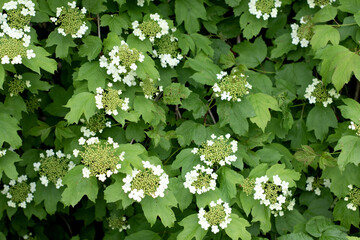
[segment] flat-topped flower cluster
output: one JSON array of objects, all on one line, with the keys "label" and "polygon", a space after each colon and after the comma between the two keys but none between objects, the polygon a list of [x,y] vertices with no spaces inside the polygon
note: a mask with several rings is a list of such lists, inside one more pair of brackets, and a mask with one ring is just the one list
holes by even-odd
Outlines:
[{"label": "flat-topped flower cluster", "polygon": [[211,190],[215,190],[216,186],[217,175],[212,168],[207,168],[198,164],[193,168],[195,169],[191,171],[187,173],[186,173],[185,177],[186,181],[184,183],[184,187],[189,189],[190,193],[196,194],[194,193],[201,194],[207,192]]},{"label": "flat-topped flower cluster", "polygon": [[307,178],[306,183],[306,190],[309,191],[314,191],[315,194],[319,196],[321,195],[321,188],[325,187],[330,189],[331,183],[330,179],[324,179],[316,178],[312,176],[311,176]]},{"label": "flat-topped flower cluster", "polygon": [[278,9],[277,8],[281,7],[282,2],[278,0],[250,0],[249,5],[248,3],[249,9],[249,11],[251,14],[256,16],[256,18],[260,19],[261,17],[265,20],[269,19],[269,17],[275,18],[276,17],[278,13]]},{"label": "flat-topped flower cluster", "polygon": [[329,90],[327,90],[325,85],[324,85],[322,81],[320,81],[316,78],[314,78],[312,84],[309,85],[306,89],[304,97],[309,100],[309,103],[312,104],[318,103],[322,103],[324,107],[326,107],[333,102],[333,98],[336,99],[340,97],[340,93],[339,95],[333,87]]},{"label": "flat-topped flower cluster", "polygon": [[122,99],[119,97],[122,93],[122,91],[121,90],[117,90],[110,88],[105,90],[100,87],[96,89],[97,93],[95,97],[96,107],[99,109],[104,109],[106,114],[115,116],[118,115],[118,108],[126,112],[129,108],[129,98],[126,98]]},{"label": "flat-topped flower cluster", "polygon": [[300,45],[303,49],[309,45],[310,41],[314,34],[313,29],[314,24],[312,23],[310,18],[308,17],[301,17],[300,22],[300,27],[297,23],[291,24],[292,32],[291,31],[292,44],[297,45],[300,43]]},{"label": "flat-topped flower cluster", "polygon": [[321,8],[323,8],[328,5],[329,5],[337,0],[307,0],[307,2],[310,8],[315,8],[315,6],[317,6]]},{"label": "flat-topped flower cluster", "polygon": [[11,207],[15,208],[18,206],[22,208],[26,208],[27,207],[27,203],[31,203],[33,200],[33,194],[36,190],[36,184],[37,183],[33,182],[28,183],[28,178],[26,175],[22,175],[17,178],[17,180],[10,180],[9,184],[4,184],[4,189],[0,192],[3,194],[9,199],[7,203],[9,207]]}]

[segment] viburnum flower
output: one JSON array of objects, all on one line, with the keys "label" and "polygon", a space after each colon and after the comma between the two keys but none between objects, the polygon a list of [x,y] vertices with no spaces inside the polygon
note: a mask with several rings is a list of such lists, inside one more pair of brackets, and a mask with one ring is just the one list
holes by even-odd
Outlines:
[{"label": "viburnum flower", "polygon": [[85,166],[82,171],[84,178],[88,178],[93,175],[103,182],[113,174],[117,174],[121,166],[120,162],[124,161],[125,152],[118,153],[119,144],[110,137],[105,141],[101,140],[97,137],[91,137],[87,139],[81,137],[79,140],[79,144],[83,146],[83,150],[74,149],[72,154],[76,157],[79,155],[82,159],[81,161]]},{"label": "viburnum flower", "polygon": [[114,82],[120,81],[130,86],[136,86],[135,77],[137,76],[136,72],[137,66],[137,62],[144,62],[145,56],[141,52],[134,48],[131,49],[125,41],[121,41],[121,46],[114,46],[109,53],[109,59],[104,55],[100,57],[100,67],[107,69],[107,74],[112,76]]},{"label": "viburnum flower", "polygon": [[350,184],[351,185],[348,185],[349,192],[347,196],[343,199],[348,202],[350,202],[347,204],[347,208],[351,210],[356,211],[356,210],[360,205],[360,188],[357,187]]},{"label": "viburnum flower", "polygon": [[255,15],[258,19],[262,17],[263,17],[264,20],[266,20],[270,17],[274,18],[277,16],[278,10],[277,8],[281,7],[282,2],[278,0],[250,0],[249,5],[248,3],[249,8],[249,12],[253,15]]},{"label": "viburnum flower", "polygon": [[168,186],[169,182],[169,178],[160,165],[155,166],[148,161],[142,161],[144,169],[140,170],[134,169],[131,174],[127,174],[127,175],[123,180],[124,184],[122,187],[125,193],[129,193],[128,197],[135,200],[139,202],[147,195],[155,198],[160,197],[164,197],[164,193]]},{"label": "viburnum flower", "polygon": [[297,45],[300,43],[300,46],[304,48],[305,47],[307,47],[309,45],[310,41],[314,34],[313,29],[314,24],[311,22],[310,18],[301,17],[300,22],[300,27],[297,23],[291,24],[292,32],[291,31],[292,44]]},{"label": "viburnum flower", "polygon": [[243,190],[247,196],[251,195],[253,192],[255,185],[255,180],[251,178],[245,178],[241,186],[242,186]]},{"label": "viburnum flower", "polygon": [[163,87],[162,86],[156,87],[153,79],[149,78],[145,78],[147,79],[142,80],[139,85],[142,87],[144,94],[144,95],[146,99],[152,99],[157,96],[159,95],[159,93],[163,91]]},{"label": "viburnum flower", "polygon": [[216,186],[216,180],[218,176],[217,175],[211,168],[205,168],[205,167],[198,164],[198,165],[193,168],[195,169],[191,171],[187,173],[186,173],[185,177],[186,181],[184,183],[184,187],[189,189],[190,193],[196,194],[194,193],[201,194],[207,192],[211,190],[215,190]]},{"label": "viburnum flower", "polygon": [[24,81],[22,75],[17,75],[15,74],[13,79],[12,80],[8,82],[8,91],[11,97],[12,96],[16,96],[23,92],[25,89],[31,87],[30,81],[28,80]]},{"label": "viburnum flower", "polygon": [[[182,59],[183,57],[180,53],[180,51],[178,45],[178,39],[175,37],[171,35],[167,34],[168,35],[165,35],[160,38],[156,38],[154,42],[154,45],[153,56],[160,59],[161,66],[164,68],[168,66],[172,68],[178,65]],[[176,27],[171,30],[176,31]]]},{"label": "viburnum flower", "polygon": [[42,99],[34,95],[30,97],[28,97],[30,98],[25,100],[26,107],[29,113],[30,112],[35,112],[35,110],[37,110],[40,106],[40,102],[41,104]]},{"label": "viburnum flower", "polygon": [[334,97],[335,99],[339,98],[340,94],[338,94],[334,88],[327,90],[325,85],[320,81],[316,78],[314,78],[312,84],[309,85],[306,89],[306,94],[303,96],[307,99],[308,99],[310,104],[318,103],[322,103],[324,107],[327,107],[327,105],[332,103]]},{"label": "viburnum flower", "polygon": [[203,208],[199,209],[198,217],[199,221],[198,222],[204,230],[208,230],[210,226],[212,232],[215,234],[219,232],[220,231],[219,226],[221,229],[225,229],[232,219],[230,218],[231,210],[228,203],[227,202],[223,202],[222,199],[218,199],[216,202],[212,201],[209,206],[209,211],[207,211]]},{"label": "viburnum flower", "polygon": [[60,150],[55,153],[53,149],[48,149],[50,150],[46,150],[46,156],[42,152],[40,155],[40,162],[34,162],[33,165],[35,171],[39,172],[41,184],[43,184],[46,188],[48,185],[51,181],[56,187],[58,189],[63,186],[62,180],[66,173],[71,170],[75,166],[74,162],[70,160],[71,158],[71,154],[66,155]]},{"label": "viburnum flower", "polygon": [[226,134],[225,137],[221,136],[217,137],[216,135],[212,134],[211,136],[211,140],[207,140],[207,142],[203,143],[201,148],[193,148],[192,153],[200,155],[200,160],[207,164],[209,166],[217,165],[218,164],[222,166],[226,164],[231,164],[231,162],[235,162],[237,158],[233,153],[237,152],[238,148],[237,145],[237,141],[234,140],[230,142],[230,134]]},{"label": "viburnum flower", "polygon": [[4,149],[0,151],[0,157],[2,157],[6,155],[7,150],[5,149]]},{"label": "viburnum flower", "polygon": [[35,238],[31,232],[29,234],[25,234],[23,237],[24,240],[36,240],[37,239],[35,235]]},{"label": "viburnum flower", "polygon": [[217,74],[217,78],[220,82],[219,83],[215,83],[213,87],[212,87],[216,97],[220,97],[221,95],[221,100],[231,101],[235,101],[240,102],[243,96],[249,94],[249,90],[252,89],[252,85],[247,82],[247,77],[249,76],[246,76],[238,70],[234,68],[229,76],[227,73],[222,71],[220,74]]},{"label": "viburnum flower", "polygon": [[156,14],[150,14],[150,19],[146,21],[143,21],[140,25],[138,21],[134,21],[132,24],[133,30],[134,28],[133,34],[143,41],[147,38],[151,41],[150,42],[154,43],[155,39],[156,38],[160,38],[165,35],[169,34],[169,26],[166,20],[162,19],[158,13],[154,13]]},{"label": "viburnum flower", "polygon": [[324,179],[316,178],[312,176],[311,176],[307,178],[306,183],[306,190],[309,191],[314,191],[316,195],[320,196],[321,194],[321,188],[325,187],[330,189],[331,183],[330,179]]},{"label": "viburnum flower", "polygon": [[125,230],[130,229],[130,224],[127,223],[126,218],[125,216],[119,216],[115,214],[113,214],[108,217],[107,219],[109,228],[111,228],[113,230],[119,230],[117,231],[121,232]]},{"label": "viburnum flower", "polygon": [[[137,5],[141,7],[143,7],[145,2],[145,0],[137,0]],[[147,0],[148,2],[150,1],[148,0]],[[154,0],[149,0],[152,1]]]},{"label": "viburnum flower", "polygon": [[291,191],[288,189],[289,183],[280,179],[278,175],[274,175],[271,183],[266,175],[255,179],[254,194],[254,200],[260,200],[260,204],[267,206],[271,211],[271,212],[275,217],[279,215],[279,216],[283,216],[285,210],[292,211],[295,204],[295,199],[289,199],[292,195]]},{"label": "viburnum flower", "polygon": [[122,93],[122,91],[109,88],[109,89],[105,90],[100,87],[96,89],[97,93],[95,97],[96,107],[99,109],[104,109],[106,114],[115,116],[118,115],[118,109],[120,109],[126,112],[129,108],[129,98],[126,98],[122,99],[119,97]]},{"label": "viburnum flower", "polygon": [[86,17],[85,15],[87,11],[84,6],[80,11],[79,7],[76,7],[76,1],[68,2],[68,5],[59,7],[56,10],[56,17],[51,17],[50,20],[60,27],[56,28],[58,33],[64,36],[70,35],[74,38],[82,38],[85,34],[88,29],[85,21]]},{"label": "viburnum flower", "polygon": [[352,121],[351,121],[350,125],[347,127],[350,129],[356,131],[356,135],[359,136],[360,136],[360,125],[355,123]]},{"label": "viburnum flower", "polygon": [[33,50],[28,48],[28,47],[30,43],[30,39],[29,35],[25,35],[23,39],[18,39],[12,38],[2,33],[0,33],[0,54],[1,64],[22,64],[22,59],[24,58],[31,59],[36,57],[36,55]]},{"label": "viburnum flower", "polygon": [[10,38],[19,39],[23,39],[26,35],[30,42],[30,36],[25,34],[25,32],[30,32],[30,28],[29,24],[32,16],[35,16],[35,4],[30,0],[16,0],[14,1],[10,1],[4,4],[2,8],[7,13],[0,13],[0,27],[4,33],[1,34],[7,34]]},{"label": "viburnum flower", "polygon": [[111,127],[111,122],[106,120],[105,113],[103,112],[101,112],[94,115],[87,121],[84,119],[80,119],[80,122],[84,123],[85,125],[80,128],[80,131],[83,133],[84,137],[90,137],[95,136],[97,132],[102,133],[105,128],[107,127]]},{"label": "viburnum flower", "polygon": [[0,192],[3,194],[9,199],[7,203],[9,207],[11,207],[15,208],[18,206],[24,208],[26,208],[27,204],[33,201],[33,193],[35,192],[36,188],[36,183],[34,182],[28,183],[28,178],[26,175],[22,175],[17,178],[17,180],[10,180],[9,184],[4,184],[4,189]]},{"label": "viburnum flower", "polygon": [[307,0],[307,2],[310,8],[314,8],[315,6],[319,6],[321,8],[325,7],[326,5],[330,5],[332,3],[336,1],[337,0]]}]

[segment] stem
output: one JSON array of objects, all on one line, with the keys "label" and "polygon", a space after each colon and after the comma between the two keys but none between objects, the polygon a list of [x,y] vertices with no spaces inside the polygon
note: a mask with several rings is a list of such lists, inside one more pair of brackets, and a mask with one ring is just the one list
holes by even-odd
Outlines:
[{"label": "stem", "polygon": [[360,88],[360,82],[358,81],[357,81],[355,93],[354,98],[357,102],[359,98]]},{"label": "stem", "polygon": [[303,104],[299,104],[291,106],[290,108],[302,106],[306,105],[306,103],[301,103]]},{"label": "stem", "polygon": [[304,104],[302,108],[301,114],[301,118],[300,119],[304,118],[303,117],[303,115],[305,104]]},{"label": "stem", "polygon": [[216,121],[210,109],[208,111],[210,116],[211,116],[213,123],[214,124],[216,124]]},{"label": "stem", "polygon": [[135,140],[134,138],[133,138],[130,143],[131,144],[133,144]]},{"label": "stem", "polygon": [[328,25],[330,26],[337,27],[350,26],[357,25],[357,23],[348,23],[348,24],[334,25]]},{"label": "stem", "polygon": [[98,13],[97,16],[97,23],[98,37],[101,39],[100,24],[100,18]]},{"label": "stem", "polygon": [[182,117],[180,112],[179,107],[177,104],[175,108],[175,114],[176,112],[177,119],[181,119]]},{"label": "stem", "polygon": [[182,149],[183,148],[179,148],[173,152],[164,162],[164,164],[168,162],[178,151]]}]

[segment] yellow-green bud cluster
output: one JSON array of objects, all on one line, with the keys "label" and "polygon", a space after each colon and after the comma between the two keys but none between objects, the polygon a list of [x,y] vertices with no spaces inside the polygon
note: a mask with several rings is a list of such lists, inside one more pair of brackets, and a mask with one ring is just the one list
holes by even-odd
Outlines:
[{"label": "yellow-green bud cluster", "polygon": [[191,193],[196,194],[194,193],[201,194],[207,192],[211,190],[215,190],[216,186],[216,180],[218,176],[217,175],[211,168],[206,168],[204,167],[199,164],[193,168],[195,169],[191,171],[187,173],[186,173],[185,177],[186,181],[184,183],[184,188],[188,188]]},{"label": "yellow-green bud cluster", "polygon": [[54,25],[60,25],[57,29],[58,33],[64,36],[68,35],[68,34],[72,36],[72,38],[81,38],[86,32],[88,28],[86,25],[85,20],[86,16],[85,15],[87,10],[83,7],[81,10],[77,7],[76,6],[76,1],[72,1],[74,2],[68,2],[67,6],[58,7],[56,11],[56,17],[51,17],[50,20],[56,24]]},{"label": "yellow-green bud cluster", "polygon": [[306,188],[307,191],[314,191],[316,195],[320,196],[321,194],[321,188],[326,187],[326,188],[330,188],[331,184],[330,179],[326,179],[316,178],[312,176],[311,176],[307,178],[306,183],[307,183]]},{"label": "yellow-green bud cluster", "polygon": [[40,176],[40,180],[43,185],[47,187],[50,181],[56,186],[57,190],[58,189],[63,186],[62,180],[66,173],[76,165],[71,161],[70,162],[71,156],[70,154],[66,155],[59,150],[55,154],[53,149],[49,149],[51,150],[46,150],[46,157],[44,153],[40,153],[40,161],[33,163],[34,170],[38,172]]},{"label": "yellow-green bud cluster", "polygon": [[145,78],[147,79],[142,80],[139,85],[142,87],[144,94],[145,98],[149,99],[153,99],[155,97],[159,95],[159,93],[163,91],[163,87],[162,86],[156,87],[153,79],[149,78]]},{"label": "yellow-green bud cluster", "polygon": [[11,207],[15,208],[18,206],[24,208],[26,208],[27,204],[33,201],[33,193],[35,192],[36,188],[36,184],[35,182],[27,183],[28,179],[26,175],[21,175],[23,176],[19,176],[17,180],[10,180],[9,184],[4,184],[4,189],[0,192],[3,194],[9,199],[7,203],[9,207]]},{"label": "yellow-green bud cluster", "polygon": [[134,48],[129,48],[128,44],[124,41],[121,41],[121,45],[113,47],[109,54],[109,60],[105,55],[101,56],[99,60],[100,64],[100,67],[107,69],[107,74],[111,75],[114,82],[121,81],[129,86],[133,86],[136,85],[135,78],[137,76],[136,72],[137,66],[136,62],[144,62],[145,56],[141,52]]},{"label": "yellow-green bud cluster", "polygon": [[307,0],[308,4],[310,8],[314,8],[316,6],[320,6],[318,7],[322,8],[326,6],[329,5],[337,0]]},{"label": "yellow-green bud cluster", "polygon": [[309,17],[301,17],[300,22],[300,27],[297,23],[291,24],[292,32],[291,31],[292,44],[297,45],[300,43],[301,48],[302,47],[306,47],[309,45],[310,41],[314,34],[313,29],[314,25]]},{"label": "yellow-green bud cluster", "polygon": [[107,219],[109,227],[110,228],[113,230],[119,230],[117,231],[121,232],[125,230],[130,229],[130,225],[127,223],[126,218],[125,216],[118,216],[114,214],[107,218]]},{"label": "yellow-green bud cluster", "polygon": [[82,131],[85,137],[95,136],[96,131],[97,132],[102,133],[103,129],[104,129],[107,127],[111,128],[111,123],[110,121],[106,121],[106,118],[104,112],[101,112],[94,115],[87,121],[84,120],[86,119],[80,119],[81,122],[85,124],[85,127],[82,127],[81,130]]},{"label": "yellow-green bud cluster", "polygon": [[309,100],[309,103],[312,104],[317,103],[315,102],[322,103],[324,107],[326,107],[333,102],[333,98],[337,99],[338,97],[339,99],[340,94],[338,94],[334,88],[327,90],[325,85],[324,85],[322,81],[320,81],[316,78],[314,78],[312,84],[309,85],[306,89],[304,97]]},{"label": "yellow-green bud cluster", "polygon": [[[167,34],[158,39],[155,39],[154,46],[153,55],[161,60],[160,61],[161,65],[164,69],[168,66],[172,68],[178,65],[183,57],[180,53],[180,51],[178,45],[178,39],[173,36],[169,34]],[[176,28],[173,28],[172,31],[176,31]]]},{"label": "yellow-green bud cluster", "polygon": [[249,94],[249,90],[252,89],[252,85],[247,82],[247,77],[249,76],[246,76],[238,70],[234,68],[229,76],[226,72],[222,72],[219,74],[217,74],[217,79],[221,81],[220,82],[214,84],[213,89],[214,92],[216,97],[220,97],[221,95],[221,100],[234,101],[240,102],[243,96]]},{"label": "yellow-green bud cluster", "polygon": [[31,87],[30,81],[28,80],[24,81],[21,75],[15,75],[13,79],[12,80],[8,82],[8,91],[11,97],[12,96],[16,96],[23,92],[25,89]]},{"label": "yellow-green bud cluster", "polygon": [[198,217],[199,221],[198,222],[201,226],[203,229],[208,230],[209,227],[211,227],[211,231],[215,234],[219,232],[219,226],[221,229],[225,229],[232,219],[230,218],[231,210],[228,203],[224,202],[220,199],[219,198],[216,202],[212,201],[209,206],[209,211],[205,211],[203,207],[199,209]]},{"label": "yellow-green bud cluster", "polygon": [[348,185],[349,192],[347,196],[343,199],[348,202],[350,202],[347,204],[347,208],[351,210],[356,211],[357,208],[360,207],[360,188],[357,187],[350,184],[351,185]]},{"label": "yellow-green bud cluster", "polygon": [[28,99],[25,100],[25,102],[28,112],[35,112],[35,110],[36,110],[40,107],[41,99],[34,95],[32,96]]},{"label": "yellow-green bud cluster", "polygon": [[134,28],[133,34],[143,41],[147,38],[151,41],[150,42],[154,43],[155,39],[156,38],[160,38],[165,35],[169,33],[169,26],[166,20],[162,19],[158,13],[154,13],[156,14],[150,14],[150,19],[146,21],[143,21],[140,25],[138,21],[134,21],[132,24],[133,30]]},{"label": "yellow-green bud cluster", "polygon": [[117,149],[120,145],[118,143],[113,141],[113,139],[109,137],[107,141],[101,141],[96,137],[92,137],[86,140],[85,138],[81,137],[79,140],[79,144],[83,146],[84,150],[80,151],[77,149],[73,150],[73,153],[76,158],[79,154],[82,159],[81,161],[85,166],[82,171],[84,178],[88,178],[91,176],[96,176],[99,180],[103,182],[113,174],[117,174],[121,166],[120,162],[124,160],[125,151],[119,154]]},{"label": "yellow-green bud cluster", "polygon": [[250,195],[254,192],[253,191],[255,184],[255,179],[247,178],[245,178],[242,184],[242,185],[243,190],[248,197]]},{"label": "yellow-green bud cluster", "polygon": [[19,39],[12,38],[6,35],[1,36],[1,32],[0,35],[0,52],[1,64],[21,64],[22,62],[22,58],[25,58],[30,59],[35,57],[36,56],[32,49],[28,49],[28,48],[30,41],[30,39],[28,43],[23,40]]},{"label": "yellow-green bud cluster", "polygon": [[117,90],[110,88],[106,90],[105,90],[100,87],[96,89],[97,93],[95,97],[96,107],[99,109],[104,109],[106,114],[111,115],[118,115],[118,111],[117,109],[119,108],[124,111],[127,111],[129,108],[129,98],[126,98],[122,99],[119,97],[122,93],[122,91],[121,90]]},{"label": "yellow-green bud cluster", "polygon": [[191,153],[200,155],[200,160],[207,164],[209,166],[218,165],[223,166],[232,162],[236,161],[237,157],[233,154],[238,150],[237,143],[238,142],[234,140],[230,142],[230,134],[226,134],[225,137],[221,136],[217,137],[216,135],[212,134],[211,136],[211,140],[207,140],[207,142],[203,143],[201,148],[194,148]]}]

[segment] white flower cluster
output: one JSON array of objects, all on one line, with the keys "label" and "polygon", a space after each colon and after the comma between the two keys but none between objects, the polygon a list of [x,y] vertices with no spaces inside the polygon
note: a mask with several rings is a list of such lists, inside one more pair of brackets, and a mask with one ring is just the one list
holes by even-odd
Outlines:
[{"label": "white flower cluster", "polygon": [[[88,27],[84,21],[83,21],[79,24],[74,24],[70,26],[66,26],[76,22],[81,21],[79,18],[82,18],[82,15],[86,14],[87,10],[84,6],[80,11],[79,9],[76,5],[76,1],[72,1],[74,2],[68,2],[68,5],[73,11],[67,11],[64,6],[58,7],[56,10],[56,17],[51,17],[50,20],[56,24],[54,25],[59,25],[59,19],[62,25],[57,29],[58,33],[64,36],[71,34],[72,38],[82,38],[85,34],[88,29]],[[69,20],[70,18],[70,22],[61,21],[66,19]],[[77,27],[76,31],[72,29],[73,27]],[[73,10],[78,10],[79,12],[77,13]],[[81,15],[80,13],[81,10]]]},{"label": "white flower cluster", "polygon": [[80,132],[82,132],[85,138],[86,137],[92,137],[96,135],[97,134],[84,126],[83,125],[80,129]]},{"label": "white flower cluster", "polygon": [[[105,109],[105,113],[109,115],[114,115],[114,116],[118,115],[118,113],[117,108],[120,107],[122,111],[127,111],[129,108],[129,98],[124,98],[124,100],[123,100],[118,97],[122,94],[122,90],[116,90],[117,95],[111,94],[114,90],[113,89],[109,90],[105,93],[104,93],[104,89],[100,87],[96,89],[97,93],[95,97],[96,107],[99,109]],[[108,96],[104,97],[104,95],[105,94]]]},{"label": "white flower cluster", "polygon": [[6,155],[7,150],[5,149],[3,150],[1,150],[0,153],[0,157],[2,157]]},{"label": "white flower cluster", "polygon": [[304,97],[309,100],[309,104],[313,104],[317,102],[322,103],[324,107],[326,107],[333,102],[333,98],[337,99],[340,97],[340,93],[339,95],[334,88],[331,89],[327,91],[321,82],[316,78],[314,78],[312,84],[309,85],[306,89]]},{"label": "white flower cluster", "polygon": [[160,38],[165,35],[169,33],[169,26],[166,20],[162,19],[158,13],[154,13],[156,14],[150,14],[150,19],[156,23],[159,30],[155,35],[156,36],[151,36],[144,30],[154,31],[154,26],[151,26],[152,29],[141,29],[141,27],[138,21],[134,21],[132,24],[133,30],[134,28],[133,34],[138,37],[142,41],[146,39],[147,36],[151,42],[154,43],[155,38]]},{"label": "white flower cluster", "polygon": [[[107,74],[112,76],[114,82],[121,81],[129,86],[136,86],[135,77],[137,76],[136,71],[137,68],[136,61],[143,62],[146,57],[136,49],[130,49],[125,41],[121,41],[121,46],[114,46],[112,50],[110,51],[109,55],[110,59],[106,58],[104,55],[100,57],[99,62],[100,60],[100,68],[107,68]],[[130,58],[129,54],[136,57],[136,59],[132,59],[132,61],[128,62]]]},{"label": "white flower cluster", "polygon": [[[143,7],[145,2],[145,0],[137,0],[137,5],[141,7]],[[149,0],[152,1],[154,0]]]},{"label": "white flower cluster", "polygon": [[320,8],[324,8],[325,6],[330,4],[336,1],[337,0],[307,0],[307,2],[309,6],[309,8],[315,8],[315,6],[319,6]]},{"label": "white flower cluster", "polygon": [[[177,46],[178,39],[175,37],[171,35],[166,35],[159,39],[156,39],[154,48],[153,52],[153,56],[159,58],[162,67],[165,68],[168,66],[172,68],[173,68],[178,65],[183,58],[183,57],[178,50],[178,44]],[[176,28],[175,27],[171,29],[172,33],[176,31]]]},{"label": "white flower cluster", "polygon": [[162,67],[165,68],[168,66],[172,68],[173,68],[178,65],[183,58],[183,56],[179,53],[176,57],[172,57],[172,55],[170,54],[160,54],[158,55],[156,50],[153,50],[153,52],[154,56],[159,58]]},{"label": "white flower cluster", "polygon": [[278,10],[277,8],[281,7],[282,2],[278,0],[250,0],[249,5],[248,3],[249,9],[249,11],[251,14],[256,16],[256,18],[260,19],[262,16],[264,20],[266,20],[270,17],[274,18],[277,16]]},{"label": "white flower cluster", "polygon": [[[4,184],[4,189],[0,192],[5,195],[9,199],[10,199],[7,203],[9,207],[11,207],[16,208],[18,204],[19,207],[26,208],[27,203],[30,203],[33,199],[33,193],[35,192],[36,188],[36,183],[32,182],[29,184],[26,183],[28,179],[27,175],[22,175],[18,177],[17,181],[15,180],[10,180],[9,185]],[[18,202],[15,202],[13,198],[17,199]]]},{"label": "white flower cluster", "polygon": [[331,183],[330,179],[323,179],[321,183],[321,181],[315,181],[315,177],[311,176],[307,178],[306,183],[306,190],[309,191],[313,191],[314,189],[315,194],[319,196],[321,195],[321,191],[320,189],[321,185],[325,185],[323,186],[330,189]]},{"label": "white flower cluster", "polygon": [[223,202],[222,199],[218,199],[216,202],[212,201],[209,206],[210,206],[210,210],[207,212],[202,208],[199,209],[198,217],[199,221],[198,222],[204,230],[208,230],[210,226],[211,227],[211,231],[215,234],[219,232],[219,226],[221,229],[225,229],[232,219],[230,217],[231,211],[232,211],[227,202]]},{"label": "white flower cluster", "polygon": [[[133,185],[134,181],[142,172],[142,170],[133,169],[131,176],[129,173],[123,180],[124,184],[122,187],[125,193],[129,192],[128,197],[135,200],[139,203],[145,196],[145,194],[149,194],[151,197],[155,198],[160,197],[164,197],[164,192],[168,187],[169,181],[169,177],[163,170],[160,165],[157,166],[153,165],[148,161],[142,161],[144,169],[148,169],[151,170],[151,176],[157,176],[158,180],[154,182],[154,179],[144,178],[137,181],[142,188],[136,189]],[[146,192],[146,188],[157,185],[157,188],[152,192]]]},{"label": "white flower cluster", "polygon": [[211,190],[215,190],[216,186],[216,182],[218,175],[212,170],[214,169],[206,168],[199,164],[193,168],[195,169],[191,171],[187,173],[186,173],[185,177],[186,181],[184,183],[184,187],[189,189],[190,193],[196,194],[194,193],[201,194],[207,192]]},{"label": "white flower cluster", "polygon": [[301,26],[300,27],[297,23],[291,24],[292,32],[291,31],[292,44],[297,45],[300,43],[300,46],[303,48],[308,47],[309,44],[312,36],[312,28],[308,22],[304,17],[301,17],[300,22]]},{"label": "white flower cluster", "polygon": [[[33,163],[34,171],[38,172],[40,171],[40,180],[41,184],[47,187],[49,183],[49,179],[50,180],[54,181],[55,187],[58,189],[64,186],[62,181],[62,177],[61,176],[65,173],[62,171],[66,170],[69,171],[76,166],[74,162],[73,161],[69,161],[71,158],[71,154],[66,155],[60,150],[55,153],[53,149],[48,149],[50,150],[46,150],[46,156],[42,153],[40,153],[40,158],[43,159],[39,162],[35,162]],[[57,159],[59,159],[59,161],[58,162],[51,159],[49,160],[45,160],[45,158],[55,157],[55,154]],[[68,162],[67,163],[61,161],[62,158],[66,158]],[[41,161],[43,161],[44,167],[45,169],[40,169],[42,164],[41,165]],[[66,164],[66,169],[64,169],[65,165]],[[47,176],[48,173],[51,176]],[[57,179],[51,179],[55,177]]]},{"label": "white flower cluster", "polygon": [[350,129],[356,131],[356,135],[359,136],[360,136],[360,125],[355,123],[352,121],[351,121],[350,125],[347,127]]},{"label": "white flower cluster", "polygon": [[209,166],[213,166],[214,164],[218,164],[223,167],[225,164],[231,164],[231,162],[235,162],[238,158],[232,153],[236,153],[238,149],[237,143],[238,142],[234,140],[228,143],[229,137],[230,139],[230,134],[226,134],[224,139],[222,135],[218,137],[214,134],[212,134],[211,137],[212,140],[208,140],[204,145],[203,143],[203,148],[194,148],[191,152],[194,154],[200,154],[200,160]]},{"label": "white flower cluster", "polygon": [[347,202],[350,202],[347,204],[347,208],[353,211],[357,211],[356,210],[360,205],[360,188],[356,187],[351,184],[347,186],[349,190],[348,196],[347,196],[343,199]]},{"label": "white flower cluster", "polygon": [[[30,32],[30,27],[28,24],[32,16],[35,16],[35,4],[30,0],[18,0],[14,1],[9,1],[3,5],[3,10],[10,11],[7,13],[0,13],[0,28],[3,32],[0,32],[0,52],[1,64],[22,64],[22,58],[25,57],[28,59],[36,58],[36,55],[32,49],[28,49],[31,41],[31,36],[25,33]],[[20,15],[16,15],[16,12],[20,12]],[[10,20],[10,15],[13,15]]]},{"label": "white flower cluster", "polygon": [[[280,179],[278,175],[273,175],[273,183],[268,183],[269,179],[266,175],[255,179],[254,194],[254,200],[260,200],[260,204],[268,206],[271,211],[275,217],[279,215],[279,216],[283,216],[285,209],[292,211],[295,204],[295,199],[290,200],[292,201],[287,202],[288,198],[292,196],[292,192],[288,189],[289,183]],[[267,188],[267,185],[273,185],[278,186],[278,189],[274,189],[274,186]]]}]

